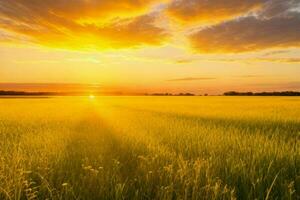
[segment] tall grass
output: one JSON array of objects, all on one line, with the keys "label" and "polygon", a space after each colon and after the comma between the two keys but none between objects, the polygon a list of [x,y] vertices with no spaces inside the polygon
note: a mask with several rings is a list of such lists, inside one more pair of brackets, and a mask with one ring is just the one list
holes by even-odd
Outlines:
[{"label": "tall grass", "polygon": [[0,199],[300,199],[300,99],[296,97],[289,98],[247,97],[98,97],[93,100],[77,97],[66,98],[34,99],[0,99]]}]

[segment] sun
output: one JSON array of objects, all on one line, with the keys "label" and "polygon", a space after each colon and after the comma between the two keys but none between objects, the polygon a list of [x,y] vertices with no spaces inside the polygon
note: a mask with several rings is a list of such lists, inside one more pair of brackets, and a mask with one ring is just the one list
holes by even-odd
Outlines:
[{"label": "sun", "polygon": [[95,96],[93,95],[89,95],[89,99],[92,99],[90,100],[95,99]]}]

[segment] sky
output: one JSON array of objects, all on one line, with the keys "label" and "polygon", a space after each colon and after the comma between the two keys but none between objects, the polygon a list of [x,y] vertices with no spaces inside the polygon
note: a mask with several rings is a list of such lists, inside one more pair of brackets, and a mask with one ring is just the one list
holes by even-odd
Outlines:
[{"label": "sky", "polygon": [[166,92],[176,93],[181,92],[220,94],[226,91],[267,91],[300,90],[300,0],[147,0],[33,0],[0,0],[0,90],[53,91],[100,91],[104,93],[143,93]]}]

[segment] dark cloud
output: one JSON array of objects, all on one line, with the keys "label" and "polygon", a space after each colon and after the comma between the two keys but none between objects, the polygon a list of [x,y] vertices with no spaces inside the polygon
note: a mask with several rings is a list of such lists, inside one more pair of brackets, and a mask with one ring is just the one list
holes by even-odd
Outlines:
[{"label": "dark cloud", "polygon": [[[300,14],[299,10],[300,4],[300,0],[262,0],[260,1],[251,1],[252,4],[247,1],[240,1],[247,5],[258,4],[261,6],[251,14],[247,15],[242,15],[238,18],[227,21],[205,28],[201,27],[189,36],[193,49],[201,53],[236,53],[276,48],[283,48],[296,47],[300,46]],[[226,10],[232,7],[240,7],[239,4],[234,1],[225,2],[229,5],[221,5],[220,1],[203,1],[207,4],[211,4],[219,2],[222,8]]]},{"label": "dark cloud", "polygon": [[220,22],[225,20],[232,19],[238,16],[244,15],[252,11],[261,9],[268,0],[209,0],[175,0],[168,6],[168,10],[169,15],[183,22],[188,23],[205,23],[203,24]]},{"label": "dark cloud", "polygon": [[263,8],[258,13],[259,17],[264,18],[280,17],[284,17],[289,15],[295,8],[299,7],[300,3],[300,1],[298,0],[267,0]]},{"label": "dark cloud", "polygon": [[259,15],[260,17],[271,18],[271,17],[287,15],[290,11],[299,6],[300,2],[298,0],[238,0],[173,0],[169,5],[167,9],[169,15],[185,23],[198,23],[199,25],[223,22],[229,20],[239,17],[249,15]]},{"label": "dark cloud", "polygon": [[274,48],[281,48],[296,47],[300,46],[300,13],[289,13],[289,16],[264,19],[253,16],[246,17],[216,25],[205,29],[201,29],[190,35],[190,39],[192,46],[197,52],[210,53],[236,53],[260,50]]}]

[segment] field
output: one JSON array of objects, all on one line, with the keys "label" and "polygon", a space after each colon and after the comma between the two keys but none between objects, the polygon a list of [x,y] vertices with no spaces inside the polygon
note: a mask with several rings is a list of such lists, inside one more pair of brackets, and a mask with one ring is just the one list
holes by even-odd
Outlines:
[{"label": "field", "polygon": [[175,199],[300,199],[300,97],[97,97],[93,99],[85,97],[57,97],[38,99],[0,99],[0,199]]}]

